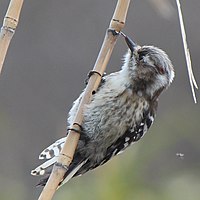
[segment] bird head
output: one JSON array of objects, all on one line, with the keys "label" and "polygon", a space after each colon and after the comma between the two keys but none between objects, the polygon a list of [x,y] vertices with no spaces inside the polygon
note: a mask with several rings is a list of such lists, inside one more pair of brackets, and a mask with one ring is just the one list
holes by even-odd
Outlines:
[{"label": "bird head", "polygon": [[129,48],[128,52],[125,57],[125,62],[123,68],[127,68],[125,69],[128,70],[129,76],[132,79],[134,87],[136,87],[136,90],[139,90],[146,93],[152,97],[153,96],[160,90],[159,94],[171,84],[174,78],[174,69],[172,64],[167,54],[162,50],[156,47],[152,46],[140,46],[131,40],[128,36],[124,35],[125,39],[126,42]]}]

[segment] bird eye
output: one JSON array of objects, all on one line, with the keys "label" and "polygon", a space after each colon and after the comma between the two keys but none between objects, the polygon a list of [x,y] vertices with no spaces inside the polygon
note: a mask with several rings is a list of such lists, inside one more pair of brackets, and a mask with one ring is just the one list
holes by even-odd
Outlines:
[{"label": "bird eye", "polygon": [[163,75],[164,73],[165,75],[165,71],[163,67],[161,66],[156,66],[159,74]]}]

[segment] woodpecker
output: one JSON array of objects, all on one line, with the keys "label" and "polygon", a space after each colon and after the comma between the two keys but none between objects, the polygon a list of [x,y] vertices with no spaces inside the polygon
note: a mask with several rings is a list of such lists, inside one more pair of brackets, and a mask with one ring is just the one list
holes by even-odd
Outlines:
[{"label": "woodpecker", "polygon": [[[60,183],[60,186],[72,178],[85,173],[105,163],[115,156],[121,153],[128,147],[141,139],[153,123],[157,109],[158,99],[161,93],[169,87],[174,78],[174,68],[167,54],[162,50],[153,46],[140,46],[135,43],[127,36],[123,35],[129,48],[125,56],[121,70],[117,72],[105,76],[97,91],[92,97],[91,102],[84,107],[82,129],[80,139],[73,160],[68,169],[63,179]],[[57,163],[57,158],[64,144],[66,137],[63,137],[48,147],[40,154],[39,159],[47,159],[47,161],[32,171],[31,175],[47,175],[37,185],[45,186],[52,169],[53,164]],[[84,92],[74,102],[69,114],[68,121],[69,125],[73,123],[79,104]]]}]

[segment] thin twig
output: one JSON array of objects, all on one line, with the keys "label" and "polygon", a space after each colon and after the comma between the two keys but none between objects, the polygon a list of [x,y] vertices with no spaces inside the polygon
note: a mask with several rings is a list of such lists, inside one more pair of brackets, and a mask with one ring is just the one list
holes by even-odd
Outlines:
[{"label": "thin twig", "polygon": [[114,34],[109,30],[114,30],[118,32],[124,27],[127,13],[130,1],[131,0],[118,0],[118,1],[112,20],[111,20],[109,28],[106,32],[105,38],[100,51],[93,70],[98,72],[93,74],[90,78],[86,88],[80,104],[79,108],[72,126],[69,132],[64,146],[58,158],[57,162],[54,166],[51,174],[48,181],[41,194],[38,200],[51,200],[57,188],[59,183],[62,181],[63,177],[67,170],[67,168],[70,164],[72,160],[80,135],[77,131],[72,130],[76,130],[80,131],[80,127],[82,123],[83,117],[83,111],[84,105],[89,103],[91,99],[93,92],[96,91],[100,83],[101,79],[111,55],[112,51],[117,39],[118,34]]},{"label": "thin twig", "polygon": [[18,24],[20,14],[23,3],[23,0],[11,0],[6,14],[4,18],[3,25],[0,32],[0,75],[2,70],[3,65],[6,55],[10,42],[15,32],[16,28]]},{"label": "thin twig", "polygon": [[195,103],[197,103],[197,101],[194,86],[197,90],[198,88],[198,86],[195,79],[192,68],[191,58],[190,53],[187,42],[186,33],[184,25],[182,12],[180,4],[180,1],[178,0],[176,0],[178,10],[180,25],[182,38],[183,42],[184,50],[186,61],[188,72],[189,79],[191,87],[193,98]]}]

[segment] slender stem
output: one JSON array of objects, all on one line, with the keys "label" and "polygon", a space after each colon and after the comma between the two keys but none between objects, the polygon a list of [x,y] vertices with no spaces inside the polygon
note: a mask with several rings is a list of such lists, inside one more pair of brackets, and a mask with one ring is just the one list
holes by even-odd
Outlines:
[{"label": "slender stem", "polygon": [[[109,30],[112,29],[118,32],[124,27],[130,0],[118,0],[118,2],[112,19],[109,27],[107,31],[100,51],[98,57],[94,66],[93,71],[97,71],[99,73],[94,73],[90,78],[86,88],[76,115],[74,122],[72,126],[73,129],[80,130],[80,126],[83,120],[83,111],[84,105],[89,103],[91,99],[93,91],[96,91],[99,85],[101,80],[101,76],[104,72],[111,55],[113,49],[117,39],[117,35],[114,34]],[[71,130],[68,134],[65,144],[59,156],[58,160],[57,165],[54,165],[53,169],[48,181],[41,194],[38,200],[51,200],[57,188],[59,183],[62,181],[63,177],[67,170],[67,166],[69,166],[72,161],[74,154],[76,148],[79,140],[80,134],[76,132]]]},{"label": "slender stem", "polygon": [[6,14],[4,18],[3,25],[0,32],[0,73],[1,73],[3,65],[6,55],[10,42],[15,32],[19,19],[21,9],[23,4],[23,0],[11,0]]},{"label": "slender stem", "polygon": [[180,25],[182,38],[184,50],[186,62],[188,72],[189,80],[194,101],[196,104],[197,102],[195,91],[195,88],[198,89],[198,85],[197,84],[193,73],[192,64],[191,60],[190,51],[188,47],[186,34],[183,18],[180,2],[179,0],[176,0],[178,11]]}]

